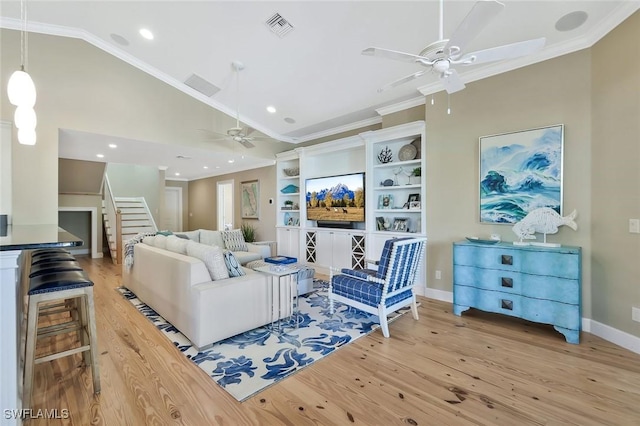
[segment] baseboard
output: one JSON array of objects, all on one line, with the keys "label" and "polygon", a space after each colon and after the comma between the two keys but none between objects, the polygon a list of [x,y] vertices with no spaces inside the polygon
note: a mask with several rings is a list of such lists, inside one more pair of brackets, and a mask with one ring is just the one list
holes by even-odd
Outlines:
[{"label": "baseboard", "polygon": [[640,338],[612,327],[590,319],[583,318],[582,325],[583,323],[583,331],[586,331],[615,344],[636,353],[640,354]]},{"label": "baseboard", "polygon": [[[640,338],[612,327],[587,318],[582,318],[582,331],[590,333],[633,352],[640,354]],[[453,303],[453,293],[449,291],[426,288],[425,297],[450,303]]]}]

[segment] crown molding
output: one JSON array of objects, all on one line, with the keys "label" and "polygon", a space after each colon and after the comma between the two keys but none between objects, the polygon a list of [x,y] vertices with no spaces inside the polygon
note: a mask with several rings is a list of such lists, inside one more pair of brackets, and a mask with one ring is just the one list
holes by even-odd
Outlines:
[{"label": "crown molding", "polygon": [[403,101],[376,109],[374,110],[381,116],[385,116],[397,112],[409,109],[417,106],[424,105],[426,102],[424,97],[420,96]]},{"label": "crown molding", "polygon": [[369,126],[382,123],[382,117],[379,116],[366,119],[322,131],[306,135],[302,137],[296,137],[294,142],[291,142],[296,144],[321,138],[353,130],[359,129],[363,127]]}]

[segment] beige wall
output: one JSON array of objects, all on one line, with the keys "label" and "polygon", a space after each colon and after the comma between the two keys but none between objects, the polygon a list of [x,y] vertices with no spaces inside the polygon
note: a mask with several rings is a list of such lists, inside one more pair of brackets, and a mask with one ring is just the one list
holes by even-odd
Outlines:
[{"label": "beige wall", "polygon": [[[578,211],[578,232],[562,226],[558,234],[547,237],[551,241],[583,248],[583,315],[591,318],[590,239],[591,174],[590,97],[590,55],[588,49],[469,84],[465,90],[451,96],[451,115],[447,115],[447,96],[441,92],[435,95],[435,105],[426,105],[426,181],[428,253],[427,258],[428,287],[452,291],[452,243],[471,235],[486,237],[497,232],[505,241],[513,241],[517,238],[509,225],[479,224],[479,137],[557,124],[565,124],[564,147],[564,212]],[[442,280],[435,280],[435,270],[442,270]]]},{"label": "beige wall", "polygon": [[591,128],[592,134],[591,202],[592,218],[590,225],[592,236],[592,316],[595,320],[640,337],[640,323],[631,321],[631,306],[640,306],[640,234],[629,234],[628,229],[628,218],[640,218],[640,12],[637,12],[606,36],[592,48],[592,102],[591,106],[592,116]]},{"label": "beige wall", "polygon": [[[217,182],[234,179],[234,202],[235,206],[234,223],[237,229],[244,222],[254,225],[256,229],[257,240],[267,240],[271,241],[276,239],[275,229],[276,221],[276,174],[275,165],[251,170],[191,181],[189,183],[189,229],[217,229],[217,209],[216,205],[217,193]],[[241,219],[240,200],[240,182],[249,181],[259,179],[260,185],[260,198],[259,202],[260,216],[259,220],[251,219]],[[273,199],[275,204],[269,204],[269,199]]]},{"label": "beige wall", "polygon": [[105,162],[98,162],[59,158],[58,161],[58,192],[69,194],[101,194],[106,166]]}]

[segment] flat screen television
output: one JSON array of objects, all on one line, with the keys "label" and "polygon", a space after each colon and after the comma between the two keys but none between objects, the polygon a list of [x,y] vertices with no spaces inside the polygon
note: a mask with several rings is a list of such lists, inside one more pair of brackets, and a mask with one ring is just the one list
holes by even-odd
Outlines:
[{"label": "flat screen television", "polygon": [[306,179],[305,185],[306,197],[306,211],[308,220],[318,221],[318,226],[343,223],[365,222],[365,176],[364,172],[355,173]]}]

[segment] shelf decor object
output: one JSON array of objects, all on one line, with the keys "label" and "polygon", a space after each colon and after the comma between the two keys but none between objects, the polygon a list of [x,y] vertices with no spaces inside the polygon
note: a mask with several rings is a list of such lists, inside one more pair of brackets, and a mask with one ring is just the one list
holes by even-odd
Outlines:
[{"label": "shelf decor object", "polygon": [[280,190],[283,194],[289,194],[298,193],[299,187],[295,185],[291,184],[288,185]]},{"label": "shelf decor object", "polygon": [[283,171],[284,174],[289,177],[297,177],[299,174],[299,167],[294,167],[290,168],[284,168]]},{"label": "shelf decor object", "polygon": [[411,144],[408,144],[401,147],[399,153],[398,152],[398,157],[400,161],[408,161],[413,160],[415,159],[417,154],[417,150],[415,146]]},{"label": "shelf decor object", "polygon": [[393,156],[393,155],[390,149],[389,149],[387,145],[378,155],[378,159],[380,163],[384,164],[392,162]]},{"label": "shelf decor object", "polygon": [[532,210],[539,207],[548,207],[562,215],[562,193],[563,124],[547,127],[489,136],[479,137],[480,169],[479,183],[480,203],[479,210],[481,223],[515,224],[520,221]]}]

